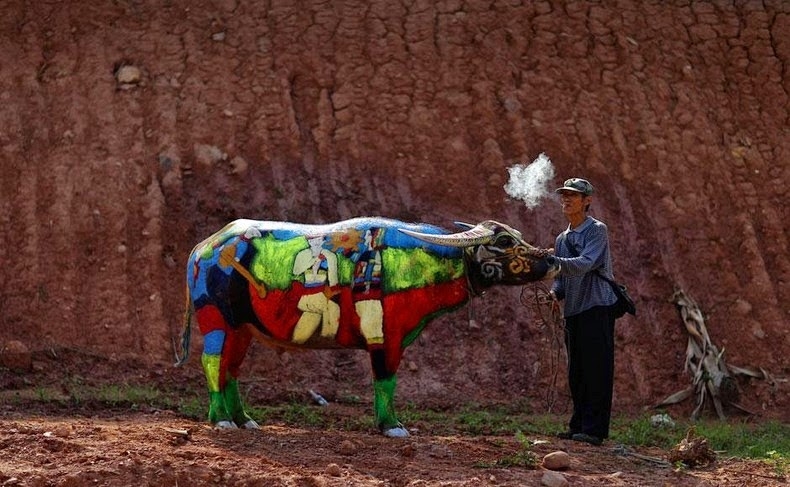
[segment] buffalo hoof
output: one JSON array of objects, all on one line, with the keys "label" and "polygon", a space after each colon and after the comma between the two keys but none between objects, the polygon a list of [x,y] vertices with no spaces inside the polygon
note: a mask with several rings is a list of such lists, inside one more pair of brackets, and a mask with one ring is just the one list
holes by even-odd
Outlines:
[{"label": "buffalo hoof", "polygon": [[223,420],[216,423],[215,424],[215,428],[220,429],[236,429],[238,428],[236,424],[232,421],[227,420]]},{"label": "buffalo hoof", "polygon": [[259,424],[255,421],[251,419],[248,419],[241,427],[241,428],[246,429],[256,429],[254,430],[260,429],[260,428]]},{"label": "buffalo hoof", "polygon": [[383,431],[384,436],[391,438],[405,438],[409,436],[407,429],[403,427],[395,427],[393,428],[387,429]]}]

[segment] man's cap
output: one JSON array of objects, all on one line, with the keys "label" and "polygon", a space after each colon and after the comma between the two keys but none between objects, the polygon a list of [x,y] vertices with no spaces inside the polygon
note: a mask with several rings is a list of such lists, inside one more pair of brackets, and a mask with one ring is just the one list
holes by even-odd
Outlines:
[{"label": "man's cap", "polygon": [[572,191],[584,194],[585,196],[589,196],[594,193],[594,189],[591,183],[585,179],[577,178],[570,178],[565,181],[562,187],[556,189],[555,192],[568,191]]}]

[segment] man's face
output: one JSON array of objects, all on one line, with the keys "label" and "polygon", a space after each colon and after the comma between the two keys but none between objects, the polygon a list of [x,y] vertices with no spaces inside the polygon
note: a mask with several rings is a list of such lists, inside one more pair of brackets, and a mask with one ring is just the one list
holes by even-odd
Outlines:
[{"label": "man's face", "polygon": [[568,215],[580,213],[583,213],[585,207],[588,203],[589,196],[587,197],[581,193],[573,191],[560,191],[560,200],[562,208],[564,214]]}]

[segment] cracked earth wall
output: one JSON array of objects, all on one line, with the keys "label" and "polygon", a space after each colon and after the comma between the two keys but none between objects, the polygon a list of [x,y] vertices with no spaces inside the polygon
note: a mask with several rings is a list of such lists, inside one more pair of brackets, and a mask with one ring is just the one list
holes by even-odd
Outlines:
[{"label": "cracked earth wall", "polygon": [[[608,223],[617,273],[639,300],[639,316],[618,323],[616,408],[638,410],[689,384],[684,367],[686,336],[669,296],[682,287],[703,309],[711,337],[733,364],[763,368],[779,378],[788,376],[790,277],[785,196],[790,178],[788,122],[790,6],[783,1],[693,2],[343,1],[87,2],[48,3],[10,0],[0,6],[0,338],[23,341],[32,351],[61,346],[82,348],[101,355],[167,362],[183,310],[183,267],[192,245],[236,217],[319,223],[362,215],[380,215],[452,226],[454,220],[500,219],[517,227],[536,245],[549,247],[565,223],[554,200],[531,210],[503,193],[508,167],[546,153],[554,163],[557,183],[568,176],[587,176],[599,190],[592,214]],[[400,396],[415,400],[448,400],[460,394],[490,398],[541,397],[557,368],[550,332],[515,289],[497,289],[473,305],[474,326],[464,311],[438,319],[407,353]],[[284,381],[334,383],[338,361],[330,355],[290,357],[259,348],[253,352],[251,370],[282,375]],[[766,414],[787,414],[787,384],[744,381],[747,405]],[[366,359],[352,354],[350,376],[366,381]],[[116,75],[124,66],[139,70],[124,84]]]}]

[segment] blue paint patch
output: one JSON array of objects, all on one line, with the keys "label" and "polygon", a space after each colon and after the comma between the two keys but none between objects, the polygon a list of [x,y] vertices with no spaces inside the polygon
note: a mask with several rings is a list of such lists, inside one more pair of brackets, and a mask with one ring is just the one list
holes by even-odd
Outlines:
[{"label": "blue paint patch", "polygon": [[285,222],[258,222],[254,225],[261,232],[270,232],[278,240],[286,240],[298,237],[323,236],[355,230],[362,235],[368,230],[375,229],[384,229],[384,234],[381,238],[381,244],[389,247],[407,249],[421,248],[438,256],[449,258],[459,258],[462,254],[462,249],[454,247],[443,246],[421,241],[398,231],[401,228],[421,233],[442,235],[450,233],[443,229],[432,225],[419,223],[406,223],[401,221],[383,218],[356,218],[349,220],[327,225],[315,225],[297,224]]},{"label": "blue paint patch", "polygon": [[216,330],[210,332],[204,336],[204,353],[212,355],[217,355],[221,354],[222,349],[224,342],[225,336],[225,332],[220,330]]},{"label": "blue paint patch", "polygon": [[[218,271],[229,277],[233,270],[233,266],[222,267],[219,263],[221,250],[229,245],[235,245],[236,249],[234,254],[234,258],[240,260],[246,252],[249,246],[249,241],[237,236],[227,241],[221,246],[213,250],[212,255],[208,258],[200,258],[196,253],[191,255],[187,268],[187,281],[193,302],[198,300],[202,296],[208,295],[208,286],[207,282],[211,274]],[[214,283],[221,280],[227,282],[227,280],[219,279],[215,275],[211,278]]]}]

